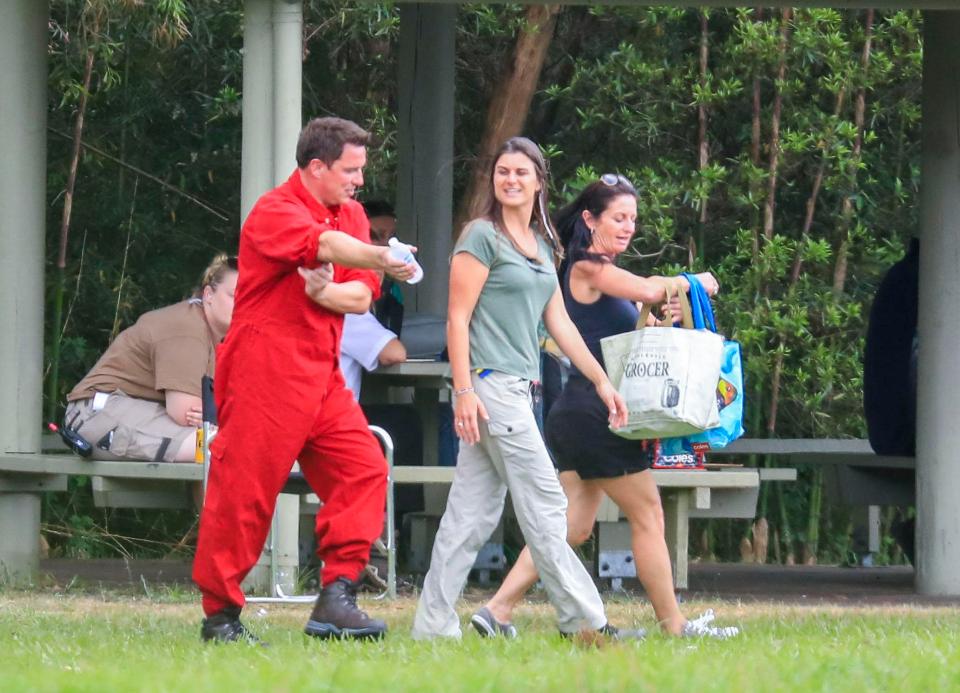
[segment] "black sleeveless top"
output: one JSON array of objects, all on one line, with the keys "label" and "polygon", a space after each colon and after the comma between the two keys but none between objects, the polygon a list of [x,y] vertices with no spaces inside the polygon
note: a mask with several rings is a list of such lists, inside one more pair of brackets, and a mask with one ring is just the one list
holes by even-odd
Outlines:
[{"label": "black sleeveless top", "polygon": [[[604,365],[600,340],[605,337],[632,331],[636,328],[639,312],[634,303],[625,299],[602,294],[597,301],[587,304],[578,302],[572,295],[569,284],[572,264],[567,266],[562,279],[562,293],[567,311],[591,352],[601,365]],[[569,375],[583,378],[582,374],[573,366]]]},{"label": "black sleeveless top", "polygon": [[[570,376],[560,396],[550,410],[545,427],[546,442],[559,471],[576,471],[582,480],[615,478],[647,470],[653,461],[646,441],[629,440],[616,435],[609,430],[607,408],[600,399],[592,383],[575,369],[571,369]],[[605,337],[634,330],[639,316],[636,306],[629,300],[603,295],[594,303],[582,304],[572,297],[569,284],[569,267],[560,282],[568,312],[593,355],[603,364],[600,340]]]}]

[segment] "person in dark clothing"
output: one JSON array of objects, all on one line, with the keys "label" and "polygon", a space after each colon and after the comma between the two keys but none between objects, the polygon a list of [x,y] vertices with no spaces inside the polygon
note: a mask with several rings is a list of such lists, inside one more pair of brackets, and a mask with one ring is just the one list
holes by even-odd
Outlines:
[{"label": "person in dark clothing", "polygon": [[919,239],[913,238],[904,257],[892,266],[880,283],[869,316],[864,355],[864,409],[870,443],[876,453],[884,455],[914,455],[916,438],[916,337],[918,317],[919,277]]},{"label": "person in dark clothing", "polygon": [[[912,238],[904,257],[891,267],[880,283],[869,316],[864,353],[863,395],[864,411],[870,443],[876,454],[914,456],[916,446],[917,354],[917,336],[919,293],[919,239]],[[903,518],[893,524],[891,532],[909,560],[913,563],[915,519]],[[915,471],[902,469],[876,469],[873,473],[901,483],[915,483]]]}]

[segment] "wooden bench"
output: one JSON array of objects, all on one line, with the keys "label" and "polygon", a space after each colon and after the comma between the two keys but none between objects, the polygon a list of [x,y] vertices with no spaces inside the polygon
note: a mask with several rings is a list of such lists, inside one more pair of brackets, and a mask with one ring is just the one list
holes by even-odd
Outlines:
[{"label": "wooden bench", "polygon": [[735,455],[742,456],[751,455],[764,456],[769,455],[783,459],[792,464],[814,464],[851,465],[877,468],[898,469],[915,469],[915,457],[876,455],[866,439],[763,439],[741,438],[723,449],[710,452],[710,457]]},{"label": "wooden bench", "polygon": [[[35,571],[39,560],[37,541],[40,527],[40,493],[66,490],[68,475],[91,475],[95,503],[100,507],[189,508],[191,501],[187,484],[202,480],[201,465],[140,462],[113,462],[91,461],[63,454],[0,453],[0,526],[6,539],[0,540],[0,560],[8,572]],[[754,518],[760,481],[795,481],[796,470],[771,468],[743,469],[716,471],[657,470],[653,473],[663,495],[667,535],[677,587],[687,586],[688,519],[700,517]],[[838,441],[745,439],[711,455],[775,455],[791,463],[828,462],[848,465],[851,461],[899,468],[912,466],[912,458],[878,458],[863,441]],[[608,501],[599,510],[601,556],[598,565],[599,576],[615,579],[633,574],[629,556],[629,541],[625,541],[617,507]],[[393,469],[393,482],[399,484],[449,485],[453,478],[453,467],[398,466]],[[21,527],[19,532],[6,531],[11,527]]]},{"label": "wooden bench", "polygon": [[778,464],[799,465],[826,465],[825,484],[827,492],[834,501],[854,508],[855,525],[862,528],[866,536],[866,549],[869,554],[880,549],[880,506],[907,506],[915,504],[915,477],[916,459],[911,456],[876,455],[865,439],[740,439],[724,449],[711,453],[712,459],[734,456],[771,457]]},{"label": "wooden bench", "polygon": [[[205,478],[202,464],[134,461],[100,461],[81,458],[70,453],[56,436],[44,435],[42,443],[45,453],[0,453],[0,584],[8,579],[18,582],[29,582],[39,569],[40,506],[42,493],[67,490],[68,476],[90,476],[94,502],[97,507],[151,509],[193,509],[195,504],[191,487]],[[392,515],[387,522],[390,535],[385,545],[388,568],[388,595],[396,596],[396,546],[392,536]],[[270,572],[270,601],[286,601],[277,589],[276,552],[269,540],[266,551]],[[292,475],[285,492],[300,495],[309,491],[299,475]],[[297,546],[296,527],[279,542]],[[392,443],[387,436],[381,443],[388,448],[387,459],[392,461]],[[391,495],[388,510],[393,508]]]},{"label": "wooden bench", "polygon": [[[654,477],[662,492],[668,546],[673,564],[675,584],[678,588],[687,588],[687,559],[689,518],[694,517],[733,517],[754,518],[760,481],[791,481],[796,479],[796,471],[791,469],[732,469],[720,471],[689,470],[654,470]],[[598,511],[599,543],[598,576],[615,580],[635,576],[628,529],[624,539],[625,523],[620,521],[619,508],[607,499]],[[395,466],[393,472],[394,484],[452,484],[454,467]]]},{"label": "wooden bench", "polygon": [[188,484],[203,480],[203,465],[144,462],[115,462],[93,461],[66,454],[2,453],[0,457],[0,578],[22,581],[30,580],[39,567],[39,546],[41,495],[47,492],[66,491],[68,476],[91,476],[95,505],[102,507],[185,509],[193,506]]},{"label": "wooden bench", "polygon": [[916,467],[915,457],[881,455],[875,454],[866,439],[740,439],[725,449],[711,453],[711,456],[769,456],[784,464],[826,465],[830,472],[827,478],[828,491],[832,492],[839,502],[852,506],[911,505],[915,503],[915,488],[913,471]]}]

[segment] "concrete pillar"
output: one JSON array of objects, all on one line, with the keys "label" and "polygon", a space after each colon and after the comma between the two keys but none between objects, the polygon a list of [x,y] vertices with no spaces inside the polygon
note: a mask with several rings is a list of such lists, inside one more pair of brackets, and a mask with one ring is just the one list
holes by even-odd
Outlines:
[{"label": "concrete pillar", "polygon": [[960,357],[957,350],[960,343],[960,284],[955,280],[960,260],[960,51],[956,50],[960,29],[960,11],[924,12],[924,44],[922,98],[922,170],[920,227],[921,233],[919,319],[919,357],[917,427],[917,592],[928,595],[960,596],[960,514],[957,503],[960,493],[960,476],[957,472],[960,455],[955,442],[957,423],[957,394],[960,390]]},{"label": "concrete pillar", "polygon": [[296,166],[295,156],[297,140],[302,126],[302,3],[298,0],[273,0],[273,138],[274,166],[273,173],[274,185],[285,181]]},{"label": "concrete pillar", "polygon": [[10,0],[0,5],[0,130],[0,271],[0,452],[37,452],[40,446],[43,351],[45,204],[46,177],[47,37],[48,4],[35,0]]},{"label": "concrete pillar", "polygon": [[9,584],[29,584],[39,569],[39,532],[41,516],[41,499],[38,494],[24,493],[0,493],[0,585]]},{"label": "concrete pillar", "polygon": [[241,220],[245,220],[247,215],[260,195],[272,188],[274,181],[273,140],[273,45],[272,0],[246,0],[244,7],[243,85],[242,108],[241,203]]},{"label": "concrete pillar", "polygon": [[[0,323],[0,452],[38,452],[40,447],[42,404],[45,206],[46,176],[47,39],[48,3],[40,0],[8,0],[0,5],[0,143]],[[40,500],[38,494],[0,493],[0,581],[28,582],[39,568]]]},{"label": "concrete pillar", "polygon": [[397,200],[398,236],[419,246],[419,261],[425,272],[424,280],[416,286],[408,310],[446,315],[447,305],[449,257],[452,248],[453,190],[452,170],[453,158],[455,28],[457,6],[442,4],[401,4],[400,9],[399,104],[398,141],[399,171]]},{"label": "concrete pillar", "polygon": [[[302,120],[302,3],[298,0],[245,0],[244,47],[243,143],[241,185],[242,218],[246,216],[260,195],[287,179],[295,167],[295,153]],[[298,567],[299,496],[282,494],[278,499],[275,515],[275,537],[270,539],[257,564],[244,582],[245,589],[266,593],[272,571],[276,573],[277,583],[286,594],[293,594],[296,588]]]},{"label": "concrete pillar", "polygon": [[[296,145],[302,125],[302,43],[303,9],[300,0],[273,0],[273,177],[275,186],[286,180],[296,166]],[[276,514],[275,566],[279,585],[286,594],[293,594],[296,587],[299,562],[299,496],[283,494],[278,499]]]}]

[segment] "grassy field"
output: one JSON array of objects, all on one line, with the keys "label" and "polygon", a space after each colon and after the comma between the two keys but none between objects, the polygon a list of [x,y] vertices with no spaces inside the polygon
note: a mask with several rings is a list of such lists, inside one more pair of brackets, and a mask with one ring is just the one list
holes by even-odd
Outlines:
[{"label": "grassy field", "polygon": [[[268,650],[247,646],[203,646],[199,641],[199,602],[191,593],[163,593],[151,599],[113,593],[74,595],[0,591],[0,691],[220,690],[321,691],[618,691],[919,690],[960,690],[960,613],[956,608],[783,606],[775,604],[685,603],[688,616],[710,606],[718,612],[718,622],[742,624],[745,633],[733,642],[674,640],[656,634],[637,644],[612,644],[598,650],[575,645],[556,636],[552,611],[544,604],[525,605],[516,620],[522,637],[514,642],[480,640],[471,629],[460,642],[415,642],[408,636],[415,604],[409,597],[390,603],[364,601],[364,608],[387,621],[393,632],[381,643],[316,642],[300,634],[309,607],[248,606],[245,619],[252,630],[272,644]],[[622,625],[652,625],[652,612],[644,601],[609,601],[610,621]],[[479,602],[465,601],[462,612],[465,618]]]}]

